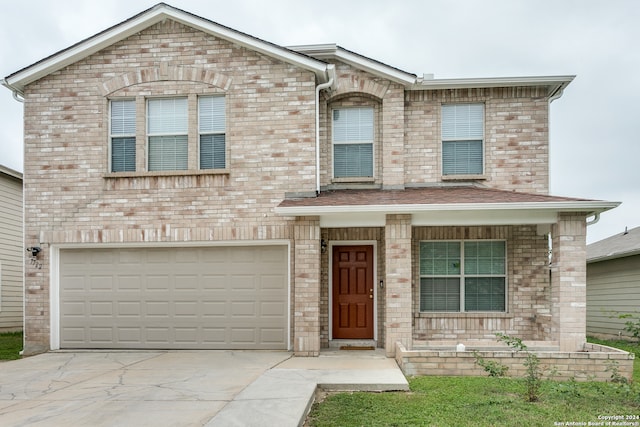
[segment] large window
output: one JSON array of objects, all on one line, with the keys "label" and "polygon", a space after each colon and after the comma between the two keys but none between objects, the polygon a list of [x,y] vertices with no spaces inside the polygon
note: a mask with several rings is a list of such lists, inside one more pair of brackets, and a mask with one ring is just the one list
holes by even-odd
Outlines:
[{"label": "large window", "polygon": [[506,245],[504,241],[482,241],[426,241],[420,243],[420,311],[451,312],[506,311]]},{"label": "large window", "polygon": [[110,129],[111,151],[111,172],[130,172],[136,170],[136,111],[135,100],[112,100],[110,103]]},{"label": "large window", "polygon": [[224,169],[226,166],[225,151],[225,139],[226,119],[225,98],[221,96],[204,96],[198,98],[199,124],[199,134],[200,154],[199,161],[200,169]]},{"label": "large window", "polygon": [[483,175],[484,108],[482,104],[449,104],[442,106],[442,169],[443,175]]},{"label": "large window", "polygon": [[374,110],[371,106],[362,108],[346,108],[333,110],[333,142],[334,178],[365,177],[373,177],[373,153],[374,131]]},{"label": "large window", "polygon": [[149,99],[147,106],[148,160],[148,171],[183,170],[188,169],[188,108],[187,97],[183,98],[171,98]]}]

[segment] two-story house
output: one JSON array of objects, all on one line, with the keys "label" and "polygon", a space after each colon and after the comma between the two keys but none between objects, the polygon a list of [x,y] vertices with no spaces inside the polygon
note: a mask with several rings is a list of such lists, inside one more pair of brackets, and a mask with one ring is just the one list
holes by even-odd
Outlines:
[{"label": "two-story house", "polygon": [[36,258],[41,268],[25,264],[25,353],[77,348],[214,349],[290,349],[297,355],[317,356],[322,348],[352,344],[378,346],[393,356],[398,342],[408,349],[433,341],[495,340],[494,332],[500,331],[566,351],[581,350],[585,340],[585,239],[587,219],[615,207],[618,203],[549,196],[549,106],[572,80],[573,76],[449,79],[425,79],[334,45],[282,47],[164,4],[160,4],[6,77],[2,83],[24,101],[25,133],[25,245],[41,249]]}]

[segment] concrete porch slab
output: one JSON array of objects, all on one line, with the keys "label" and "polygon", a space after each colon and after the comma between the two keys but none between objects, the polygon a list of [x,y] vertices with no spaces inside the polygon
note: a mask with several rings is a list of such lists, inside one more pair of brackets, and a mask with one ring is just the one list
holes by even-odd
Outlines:
[{"label": "concrete porch slab", "polygon": [[319,357],[294,357],[286,360],[264,374],[252,383],[214,417],[206,426],[262,426],[267,425],[290,426],[301,426],[314,400],[316,388],[329,391],[404,391],[409,390],[408,382],[400,370],[395,360],[385,357],[384,350],[364,351],[346,351],[332,350],[322,352]]}]

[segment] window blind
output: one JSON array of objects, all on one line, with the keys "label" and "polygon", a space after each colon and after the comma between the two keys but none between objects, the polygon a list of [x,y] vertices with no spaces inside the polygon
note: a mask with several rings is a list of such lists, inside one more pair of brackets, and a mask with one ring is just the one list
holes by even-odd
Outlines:
[{"label": "window blind", "polygon": [[136,130],[136,115],[135,100],[112,100],[110,103],[110,122],[111,144],[111,172],[128,172],[136,170],[136,142],[135,138]]},{"label": "window blind", "polygon": [[467,277],[465,280],[465,311],[505,311],[505,277],[483,277],[471,278]]},{"label": "window blind", "polygon": [[338,109],[333,111],[333,142],[373,142],[374,132],[374,113],[373,108],[348,108],[346,109]]},{"label": "window blind", "polygon": [[149,164],[148,166],[150,171],[174,170],[187,170],[188,164],[187,135],[179,136],[153,136],[149,138]]},{"label": "window blind", "polygon": [[460,278],[421,278],[420,297],[420,311],[460,311]]},{"label": "window blind", "polygon": [[225,151],[225,135],[201,135],[200,140],[200,169],[224,169],[226,166]]},{"label": "window blind", "polygon": [[483,174],[483,158],[482,141],[443,141],[442,159],[443,167],[443,175]]},{"label": "window blind", "polygon": [[198,98],[199,134],[200,132],[200,159],[199,163],[200,169],[224,169],[226,166],[226,139],[225,135],[226,125],[226,105],[224,96],[204,96]]},{"label": "window blind", "polygon": [[226,124],[226,113],[225,98],[222,96],[204,96],[198,98],[199,124],[199,133],[212,133],[225,132]]},{"label": "window blind", "polygon": [[442,106],[442,136],[443,140],[478,139],[483,139],[484,133],[484,111],[483,104],[450,104]]},{"label": "window blind", "polygon": [[483,174],[484,109],[483,104],[449,104],[442,106],[442,170],[444,175]]},{"label": "window blind", "polygon": [[373,177],[373,144],[334,144],[334,175],[336,178],[347,177]]},{"label": "window blind", "polygon": [[136,143],[135,138],[131,137],[125,138],[112,138],[111,169],[112,172],[128,172],[136,170]]},{"label": "window blind", "polygon": [[110,127],[111,135],[135,135],[136,129],[136,119],[135,100],[111,100],[111,125]]},{"label": "window blind", "polygon": [[333,149],[334,177],[338,178],[351,177],[373,177],[374,109],[369,107],[353,108],[337,109],[333,111]]},{"label": "window blind", "polygon": [[150,135],[175,134],[186,134],[188,129],[187,110],[187,98],[161,98],[159,99],[149,99],[147,115],[148,119],[148,132]]},{"label": "window blind", "polygon": [[[425,311],[461,311],[461,301],[464,301],[464,311],[506,311],[506,245],[505,241],[478,240],[480,241],[430,241],[420,242],[419,262],[420,266],[420,310]],[[460,298],[464,292],[464,299]]]}]

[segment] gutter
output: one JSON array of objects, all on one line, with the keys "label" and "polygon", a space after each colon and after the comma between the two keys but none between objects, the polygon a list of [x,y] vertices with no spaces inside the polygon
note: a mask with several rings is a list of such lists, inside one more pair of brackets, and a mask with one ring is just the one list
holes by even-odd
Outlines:
[{"label": "gutter", "polygon": [[301,206],[279,206],[274,209],[275,213],[284,216],[298,216],[353,213],[394,213],[398,214],[409,213],[441,211],[507,211],[511,210],[536,211],[590,212],[594,215],[598,212],[609,210],[618,206],[620,202],[590,201],[572,202],[533,202],[511,203],[459,203],[437,204],[413,204],[357,205]]},{"label": "gutter", "polygon": [[319,115],[320,112],[319,107],[319,103],[320,91],[329,88],[334,85],[335,77],[335,66],[332,64],[327,64],[327,73],[330,79],[325,83],[320,84],[316,87],[315,100],[315,111],[316,151],[316,197],[320,192],[320,138]]},{"label": "gutter", "polygon": [[7,88],[12,91],[13,98],[17,101],[24,104],[24,100],[23,93],[9,84],[6,79],[2,79],[0,83]]}]

